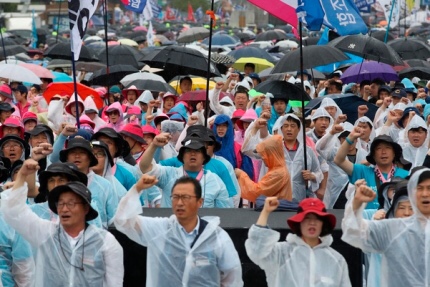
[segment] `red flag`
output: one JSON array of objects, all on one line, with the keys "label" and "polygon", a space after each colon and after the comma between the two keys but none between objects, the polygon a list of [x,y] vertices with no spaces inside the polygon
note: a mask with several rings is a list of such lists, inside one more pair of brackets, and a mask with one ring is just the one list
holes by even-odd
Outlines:
[{"label": "red flag", "polygon": [[193,9],[191,4],[188,1],[188,12],[187,21],[192,22],[196,22],[194,15]]},{"label": "red flag", "polygon": [[170,7],[171,6],[167,6],[165,16],[165,20],[176,20],[176,18],[175,14]]},{"label": "red flag", "polygon": [[264,0],[247,0],[251,3],[266,11],[270,14],[275,16],[280,19],[286,22],[296,28],[298,24],[298,20],[296,12],[297,4],[297,0],[274,0],[270,1]]}]

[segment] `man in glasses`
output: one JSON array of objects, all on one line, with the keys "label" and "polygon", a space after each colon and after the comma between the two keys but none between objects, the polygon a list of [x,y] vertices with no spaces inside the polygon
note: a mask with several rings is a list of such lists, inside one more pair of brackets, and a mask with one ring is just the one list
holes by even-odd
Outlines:
[{"label": "man in glasses", "polygon": [[87,222],[98,217],[98,212],[90,206],[91,193],[83,183],[74,181],[56,187],[48,194],[48,203],[50,210],[59,216],[59,222],[54,222],[40,218],[34,213],[26,203],[28,189],[26,183],[30,177],[34,177],[35,172],[40,168],[37,161],[30,159],[25,161],[19,172],[13,188],[2,193],[2,203],[1,210],[5,217],[6,222],[25,238],[37,251],[35,260],[36,264],[36,273],[35,286],[122,286],[124,270],[123,263],[123,250],[112,234]]},{"label": "man in glasses", "polygon": [[210,287],[221,286],[243,286],[241,266],[238,254],[228,234],[218,226],[220,221],[218,217],[198,217],[198,209],[203,206],[202,187],[198,180],[187,176],[181,177],[175,181],[172,187],[170,196],[174,215],[168,218],[155,218],[140,216],[142,210],[139,199],[142,190],[146,189],[158,183],[156,176],[143,175],[136,184],[125,196],[120,202],[114,221],[116,228],[134,241],[148,248],[147,275],[146,286],[170,287],[175,286],[206,286]]}]

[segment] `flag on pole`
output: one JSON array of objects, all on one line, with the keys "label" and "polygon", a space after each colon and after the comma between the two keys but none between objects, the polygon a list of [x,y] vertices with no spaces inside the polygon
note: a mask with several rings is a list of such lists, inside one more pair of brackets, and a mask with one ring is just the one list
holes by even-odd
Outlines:
[{"label": "flag on pole", "polygon": [[149,21],[149,25],[146,38],[147,38],[147,43],[149,47],[154,46],[154,37],[153,30],[152,21]]},{"label": "flag on pole", "polygon": [[82,40],[85,34],[88,24],[98,5],[98,0],[69,0],[68,3],[69,25],[70,27],[71,50],[74,54],[74,60],[78,61],[82,44]]},{"label": "flag on pole", "polygon": [[297,28],[298,20],[296,12],[297,4],[297,0],[270,0],[272,1],[264,0],[247,0],[251,3],[266,11],[270,14],[286,22],[295,28]]},{"label": "flag on pole", "polygon": [[151,1],[147,1],[146,5],[143,11],[143,16],[146,21],[148,21],[152,19],[153,17],[153,13],[152,8]]},{"label": "flag on pole", "polygon": [[321,30],[321,27],[324,21],[324,12],[319,1],[311,0],[298,0],[298,7],[296,8],[297,16],[301,22],[305,24],[308,29],[312,31],[317,31]]},{"label": "flag on pole", "polygon": [[[399,24],[400,16],[400,5],[401,0],[378,0],[378,1],[383,9],[386,20],[390,23],[390,28],[394,28],[395,27]],[[390,21],[390,17],[391,15],[391,19]],[[394,6],[393,4],[394,1]]]},{"label": "flag on pole", "polygon": [[190,2],[188,2],[188,10],[187,21],[192,22],[196,22],[196,18],[195,20],[193,9],[192,6]]},{"label": "flag on pole", "polygon": [[32,12],[32,32],[31,47],[33,48],[37,48],[38,37],[37,32],[36,23],[35,19],[34,10]]},{"label": "flag on pole", "polygon": [[124,5],[126,9],[137,13],[140,14],[142,13],[146,5],[147,1],[148,0],[121,0],[121,1]]}]

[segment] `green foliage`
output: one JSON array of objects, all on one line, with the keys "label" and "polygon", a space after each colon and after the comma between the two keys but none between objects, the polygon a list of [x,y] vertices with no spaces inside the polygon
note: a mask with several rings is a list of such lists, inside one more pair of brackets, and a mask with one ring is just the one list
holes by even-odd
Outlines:
[{"label": "green foliage", "polygon": [[5,4],[1,4],[1,6],[5,13],[12,12],[12,13],[17,12],[17,10],[18,4],[14,3],[3,3]]},{"label": "green foliage", "polygon": [[192,5],[194,13],[198,7],[202,7],[203,11],[209,10],[211,2],[208,0],[187,0],[189,1],[183,0],[171,0],[170,2],[170,6],[173,8],[178,9],[181,11],[185,12],[188,11],[188,3],[190,3]]}]

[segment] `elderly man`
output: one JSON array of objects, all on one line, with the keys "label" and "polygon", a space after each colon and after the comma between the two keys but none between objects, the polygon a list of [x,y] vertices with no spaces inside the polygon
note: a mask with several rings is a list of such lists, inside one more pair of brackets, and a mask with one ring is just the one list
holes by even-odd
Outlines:
[{"label": "elderly man", "polygon": [[217,175],[208,170],[204,170],[203,167],[210,159],[206,151],[205,143],[197,138],[189,138],[179,150],[178,159],[185,164],[181,167],[171,167],[158,165],[152,160],[157,149],[163,147],[169,142],[170,134],[166,133],[161,133],[155,137],[153,141],[143,155],[139,164],[141,172],[151,175],[155,175],[158,180],[157,186],[162,189],[162,198],[161,207],[172,207],[172,202],[170,197],[172,188],[175,180],[183,176],[187,176],[195,178],[200,182],[203,190],[203,207],[221,207],[219,208],[233,207],[233,201],[229,196],[228,192],[224,183]]},{"label": "elderly man", "polygon": [[120,202],[114,221],[117,229],[125,234],[134,241],[148,248],[147,280],[146,286],[168,287],[175,286],[203,286],[207,287],[224,286],[238,287],[243,286],[240,260],[231,239],[224,230],[219,227],[219,217],[202,218],[198,217],[198,209],[203,206],[204,198],[202,192],[202,187],[199,181],[193,178],[185,176],[180,178],[174,182],[170,195],[174,215],[168,218],[153,218],[141,216],[142,210],[139,200],[139,191],[148,188],[157,183],[155,176],[144,175]]},{"label": "elderly man", "polygon": [[30,159],[25,162],[19,172],[13,189],[3,192],[1,209],[5,217],[5,221],[26,239],[37,250],[36,261],[36,273],[35,286],[122,286],[123,280],[123,250],[111,233],[87,223],[99,215],[91,206],[91,193],[84,184],[75,181],[56,187],[49,193],[48,200],[49,208],[61,219],[58,223],[42,219],[32,212],[26,203],[27,191],[26,177],[33,175],[39,168],[37,161]]}]

